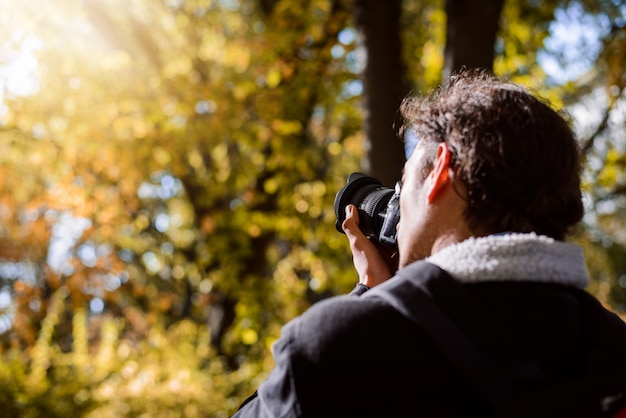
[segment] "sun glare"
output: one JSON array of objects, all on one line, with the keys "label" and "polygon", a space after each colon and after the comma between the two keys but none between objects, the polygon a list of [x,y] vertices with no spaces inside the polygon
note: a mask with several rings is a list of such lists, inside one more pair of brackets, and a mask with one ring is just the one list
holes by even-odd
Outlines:
[{"label": "sun glare", "polygon": [[36,94],[39,89],[39,84],[37,75],[38,63],[36,52],[41,46],[41,41],[37,38],[31,36],[21,39],[22,35],[18,33],[14,33],[14,40],[7,44],[0,45],[0,85],[1,89],[0,94],[5,94],[10,97],[13,96],[24,96]]}]

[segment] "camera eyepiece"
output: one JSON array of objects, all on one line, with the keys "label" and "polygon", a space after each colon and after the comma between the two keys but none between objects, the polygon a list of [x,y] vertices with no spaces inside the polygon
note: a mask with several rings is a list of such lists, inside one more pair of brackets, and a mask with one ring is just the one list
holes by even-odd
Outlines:
[{"label": "camera eyepiece", "polygon": [[354,172],[349,177],[345,186],[339,190],[335,198],[334,205],[336,220],[335,226],[339,232],[344,233],[342,224],[345,219],[345,209],[348,204],[353,204],[358,208],[359,220],[359,227],[365,235],[391,247],[397,248],[396,233],[396,226],[400,217],[399,203],[400,183],[396,184],[395,190],[384,187],[380,181],[374,178],[358,172]]}]

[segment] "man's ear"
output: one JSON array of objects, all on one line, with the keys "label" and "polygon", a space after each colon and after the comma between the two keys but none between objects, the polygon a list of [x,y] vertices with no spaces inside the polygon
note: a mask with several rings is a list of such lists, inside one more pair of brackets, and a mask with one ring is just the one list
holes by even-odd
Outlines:
[{"label": "man's ear", "polygon": [[449,172],[451,156],[451,152],[446,143],[442,142],[438,146],[433,170],[429,176],[431,181],[427,196],[429,203],[432,203],[435,199],[450,181]]}]

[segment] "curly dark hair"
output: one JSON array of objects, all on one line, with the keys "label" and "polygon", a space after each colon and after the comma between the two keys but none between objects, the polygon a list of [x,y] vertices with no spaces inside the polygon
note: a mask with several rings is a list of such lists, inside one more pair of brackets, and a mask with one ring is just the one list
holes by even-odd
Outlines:
[{"label": "curly dark hair", "polygon": [[584,214],[580,184],[580,159],[578,145],[566,116],[552,109],[550,105],[521,86],[497,78],[490,73],[478,70],[466,70],[454,74],[449,81],[424,98],[406,97],[401,106],[403,125],[401,132],[412,130],[420,140],[435,143],[446,142],[452,152],[455,177],[467,187],[467,207],[464,214],[471,231],[478,236],[501,232],[533,232],[562,241]]}]

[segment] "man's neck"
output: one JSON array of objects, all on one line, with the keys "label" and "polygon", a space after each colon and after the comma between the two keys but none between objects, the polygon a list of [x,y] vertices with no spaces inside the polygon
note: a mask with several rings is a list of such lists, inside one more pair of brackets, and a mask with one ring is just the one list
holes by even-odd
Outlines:
[{"label": "man's neck", "polygon": [[470,231],[466,228],[452,228],[452,229],[445,231],[436,238],[432,246],[431,255],[433,255],[447,247],[451,245],[459,243],[473,236]]}]

